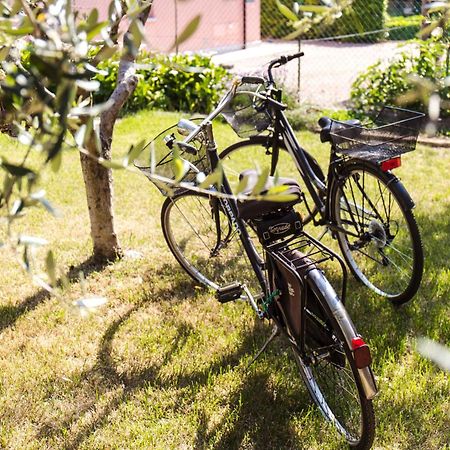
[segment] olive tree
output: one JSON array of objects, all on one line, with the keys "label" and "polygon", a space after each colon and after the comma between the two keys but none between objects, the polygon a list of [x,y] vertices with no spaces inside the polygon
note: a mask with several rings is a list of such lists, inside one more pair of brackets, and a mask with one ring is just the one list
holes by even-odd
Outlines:
[{"label": "olive tree", "polygon": [[[96,132],[92,129],[87,135],[84,141],[85,146],[89,153],[80,153],[80,157],[86,191],[91,227],[94,256],[99,259],[112,259],[122,256],[122,252],[114,226],[113,197],[113,184],[111,168],[98,163],[98,157],[105,161],[111,160],[111,148],[114,125],[121,109],[136,87],[138,81],[134,64],[143,35],[143,27],[149,15],[151,4],[142,2],[143,4],[136,4],[137,8],[132,15],[133,20],[124,37],[124,44],[122,48],[119,66],[117,85],[108,102],[108,107],[103,109],[100,115],[99,133],[100,141],[98,145]],[[111,43],[117,46],[118,27],[123,16],[118,14],[111,29]]]},{"label": "olive tree", "polygon": [[[70,0],[51,0],[44,2],[17,1],[0,3],[0,56],[2,63],[0,94],[2,131],[15,136],[27,149],[24,159],[18,164],[3,158],[0,165],[3,177],[3,185],[0,189],[0,211],[7,225],[7,239],[4,244],[24,246],[23,259],[25,267],[29,267],[28,246],[43,244],[42,239],[25,236],[14,236],[13,224],[30,206],[41,205],[53,212],[53,208],[45,198],[44,192],[38,186],[39,174],[47,165],[58,171],[63,150],[76,148],[80,152],[90,217],[94,256],[100,259],[113,259],[122,254],[114,226],[112,177],[110,166],[112,134],[119,111],[138,83],[133,64],[143,37],[143,27],[151,7],[151,1],[112,1],[107,20],[100,20],[97,10],[93,9],[87,17],[81,17],[72,9]],[[109,101],[101,105],[92,105],[90,92],[98,87],[98,82],[92,81],[98,62],[113,55],[117,51],[121,52],[119,81]],[[42,163],[39,169],[29,167],[29,158],[34,153],[41,155]],[[121,46],[119,42],[119,25],[125,19],[129,25]],[[48,264],[53,265],[52,257],[48,256]]]}]

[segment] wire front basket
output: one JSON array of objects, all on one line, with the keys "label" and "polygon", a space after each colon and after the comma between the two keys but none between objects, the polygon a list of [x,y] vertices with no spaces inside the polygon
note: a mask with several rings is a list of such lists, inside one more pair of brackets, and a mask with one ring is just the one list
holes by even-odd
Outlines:
[{"label": "wire front basket", "polygon": [[366,127],[338,121],[333,121],[331,129],[331,138],[337,152],[343,154],[356,158],[379,163],[401,155],[401,154],[415,150],[418,134],[420,130],[424,114],[417,112],[399,108],[389,107],[384,107],[375,119],[372,127]]},{"label": "wire front basket", "polygon": [[[195,154],[178,147],[176,142],[181,141],[186,137],[179,132],[177,125],[173,125],[159,134],[146,145],[133,164],[138,168],[155,184],[162,194],[167,196],[170,192],[171,180],[177,180],[177,168],[174,161],[174,154],[177,151],[181,161],[184,165],[185,173],[181,181],[186,182],[195,182],[198,173],[202,172],[206,175],[210,170],[205,145],[201,139],[191,141],[190,145],[195,147],[197,151]],[[195,122],[199,122],[202,119],[190,119]]]},{"label": "wire front basket", "polygon": [[244,138],[260,134],[266,130],[273,122],[272,118],[267,108],[267,102],[256,95],[264,92],[264,84],[245,83],[239,86],[234,97],[221,113],[227,122],[233,129],[239,137]]}]

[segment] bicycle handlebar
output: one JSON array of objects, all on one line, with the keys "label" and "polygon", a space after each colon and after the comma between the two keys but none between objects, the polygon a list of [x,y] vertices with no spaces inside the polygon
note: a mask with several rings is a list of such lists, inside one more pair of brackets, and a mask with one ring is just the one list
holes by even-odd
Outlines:
[{"label": "bicycle handlebar", "polygon": [[252,76],[243,76],[241,79],[242,84],[264,84],[265,81],[264,78],[260,77]]},{"label": "bicycle handlebar", "polygon": [[[243,83],[254,84],[264,84],[265,80],[263,78],[255,76],[245,76],[240,79],[235,80],[231,89],[221,100],[215,109],[204,119],[200,125],[190,128],[186,130],[188,134],[183,142],[186,144],[190,142],[203,128],[206,123],[212,120],[219,115],[226,105],[233,97],[239,84]],[[294,59],[299,58],[304,55],[303,51],[295,54],[280,57],[271,61],[268,68],[268,77],[270,84],[275,84],[272,76],[272,69],[283,65]],[[269,97],[260,97],[262,98],[270,103],[275,107],[282,110],[286,109],[286,105],[276,100]]]},{"label": "bicycle handlebar", "polygon": [[286,64],[290,61],[294,59],[297,59],[303,56],[305,52],[300,52],[295,54],[286,56],[281,56],[278,58],[273,60],[269,63],[268,72],[268,78],[270,83],[274,82],[272,74],[272,69],[275,68],[279,67]]}]

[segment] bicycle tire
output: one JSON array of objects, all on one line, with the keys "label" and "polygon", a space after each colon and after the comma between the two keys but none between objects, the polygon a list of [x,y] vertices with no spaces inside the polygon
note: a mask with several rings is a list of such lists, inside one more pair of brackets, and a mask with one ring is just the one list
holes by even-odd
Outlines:
[{"label": "bicycle tire", "polygon": [[[258,170],[262,170],[267,167],[271,169],[272,156],[271,137],[265,136],[254,136],[248,139],[234,143],[222,151],[219,156],[226,175],[232,185],[237,183],[239,174],[244,170],[257,167]],[[281,177],[286,177],[293,178],[302,185],[302,179],[298,171],[294,162],[288,153],[284,143],[281,140],[278,145],[281,152],[275,168]],[[318,211],[312,200],[308,200],[308,205],[313,205],[310,212],[306,207],[301,212],[303,225],[305,225],[311,221]],[[309,153],[305,151],[306,158],[316,174],[318,178],[325,182],[325,177],[318,163]],[[274,170],[270,170],[270,175],[274,175]],[[308,196],[308,192],[303,192]],[[297,207],[301,207],[300,203]]]},{"label": "bicycle tire", "polygon": [[392,173],[381,171],[378,166],[362,161],[350,161],[344,163],[339,172],[338,179],[331,188],[330,207],[333,221],[337,225],[355,233],[357,237],[339,231],[335,232],[342,254],[353,275],[360,281],[379,295],[386,297],[394,304],[402,304],[413,298],[419,288],[422,277],[424,258],[420,232],[412,210],[413,203],[402,184]]},{"label": "bicycle tire", "polygon": [[[316,302],[321,314],[317,315],[306,308],[307,318],[305,325],[306,332],[305,341],[305,355],[299,352],[297,345],[292,345],[293,354],[301,377],[306,386],[310,396],[325,418],[347,442],[350,448],[361,450],[369,449],[373,442],[375,434],[375,418],[372,400],[367,398],[363,385],[361,370],[370,371],[370,368],[358,369],[348,342],[348,336],[358,336],[354,326],[346,313],[347,321],[344,326],[341,321],[336,320],[329,307],[336,302],[337,295],[322,272],[315,268],[307,274],[307,282],[310,289],[307,301],[311,304]],[[326,345],[323,339],[324,333],[327,337]],[[321,337],[316,339],[319,330]],[[314,332],[307,333],[314,327]],[[313,320],[316,324],[312,328]]]},{"label": "bicycle tire", "polygon": [[217,201],[214,197],[199,193],[188,191],[181,191],[164,201],[161,211],[161,224],[164,237],[170,250],[180,265],[197,283],[216,290],[221,286],[238,281],[252,289],[257,289],[258,285],[251,266],[237,232],[224,212],[219,209],[221,236],[224,242],[222,248],[217,248],[217,237],[216,224],[212,209],[212,201]]}]

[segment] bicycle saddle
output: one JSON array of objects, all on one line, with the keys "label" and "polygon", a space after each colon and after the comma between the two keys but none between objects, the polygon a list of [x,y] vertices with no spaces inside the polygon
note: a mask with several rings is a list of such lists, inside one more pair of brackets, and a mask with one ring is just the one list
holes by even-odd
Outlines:
[{"label": "bicycle saddle", "polygon": [[[361,122],[356,119],[351,119],[343,121],[334,121],[333,119],[326,117],[321,117],[318,122],[318,123],[321,128],[320,134],[320,138],[321,142],[331,142],[331,131],[333,123],[341,123],[346,125],[355,126],[360,126]],[[336,131],[335,127],[334,131]]]},{"label": "bicycle saddle", "polygon": [[[264,200],[245,200],[237,202],[239,216],[241,219],[246,220],[258,218],[275,211],[287,209],[301,201],[301,190],[299,184],[294,179],[286,178],[278,178],[278,185],[288,186],[287,190],[282,194],[292,194],[296,196],[296,199],[288,202],[284,202]],[[258,175],[256,170],[244,170],[239,176],[240,181],[245,177],[247,177],[247,185],[242,193],[246,195],[250,195],[258,179]],[[274,177],[269,176],[261,194],[265,194],[271,188],[275,186],[274,181]]]}]

